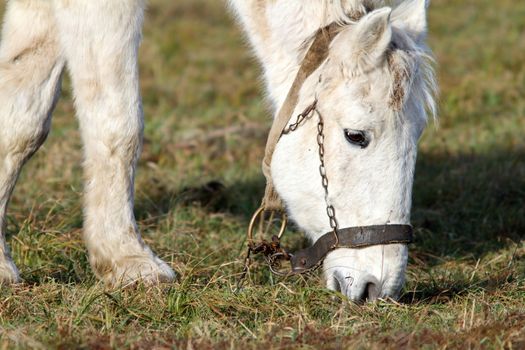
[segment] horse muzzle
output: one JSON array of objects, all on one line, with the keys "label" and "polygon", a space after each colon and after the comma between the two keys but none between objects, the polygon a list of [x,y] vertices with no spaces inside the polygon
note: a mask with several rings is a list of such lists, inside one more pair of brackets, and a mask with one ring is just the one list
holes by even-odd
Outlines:
[{"label": "horse muzzle", "polygon": [[397,299],[404,284],[408,255],[408,246],[404,244],[387,244],[355,249],[343,248],[332,251],[325,258],[323,268],[328,288],[340,292],[351,300],[356,302],[373,301],[377,299]]}]

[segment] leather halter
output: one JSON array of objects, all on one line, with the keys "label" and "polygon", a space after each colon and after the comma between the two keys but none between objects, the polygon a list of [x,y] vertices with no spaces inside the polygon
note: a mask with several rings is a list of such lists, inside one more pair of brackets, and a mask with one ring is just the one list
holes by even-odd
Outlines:
[{"label": "leather halter", "polygon": [[376,245],[397,244],[395,243],[407,244],[411,243],[413,239],[412,227],[409,225],[378,225],[374,226],[370,226],[352,227],[339,229],[337,233],[339,241],[337,244],[333,232],[326,233],[316,241],[311,247],[304,249],[292,254],[290,260],[293,274],[302,273],[316,267],[326,256],[331,251],[338,248],[362,248]]},{"label": "leather halter", "polygon": [[[298,102],[300,89],[308,77],[321,66],[328,56],[330,44],[341,29],[340,25],[333,23],[328,26],[318,30],[311,45],[304,58],[284,103],[274,120],[268,136],[262,168],[267,181],[265,192],[261,206],[254,215],[248,231],[248,245],[247,264],[249,260],[250,252],[263,253],[270,265],[270,269],[275,272],[271,263],[280,259],[291,260],[291,271],[288,275],[304,273],[320,265],[328,253],[339,248],[362,248],[376,245],[397,244],[410,244],[413,240],[413,231],[411,225],[393,224],[340,228],[334,227],[333,231],[328,232],[321,237],[310,247],[294,253],[289,253],[280,247],[279,239],[284,231],[283,226],[278,236],[274,236],[271,242],[263,241],[256,245],[253,240],[253,222],[266,211],[283,213],[283,222],[286,222],[286,218],[280,197],[274,187],[270,169],[273,154],[276,146],[288,125]],[[248,265],[245,265],[244,277]]]}]

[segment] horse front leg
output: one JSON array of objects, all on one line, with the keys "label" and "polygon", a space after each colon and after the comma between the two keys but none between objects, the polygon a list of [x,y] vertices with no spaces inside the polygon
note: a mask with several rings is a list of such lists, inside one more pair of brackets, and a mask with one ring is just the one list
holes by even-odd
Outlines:
[{"label": "horse front leg", "polygon": [[64,64],[58,44],[55,23],[51,4],[46,1],[22,1],[14,0],[8,2],[0,48],[0,283],[18,282],[19,278],[17,269],[11,258],[5,239],[6,227],[6,214],[8,203],[23,165],[39,148],[47,137],[50,128],[51,114],[60,91],[60,79]]},{"label": "horse front leg", "polygon": [[143,116],[139,86],[137,55],[141,32],[143,9],[143,2],[134,0],[118,1],[92,0],[94,1],[57,1],[57,17],[61,40],[72,79],[76,106],[85,152],[84,169],[85,173],[84,236],[89,252],[89,260],[96,275],[109,285],[125,285],[140,280],[150,283],[173,280],[174,276],[172,269],[154,254],[141,238],[133,214],[135,169],[141,148],[143,128]]}]

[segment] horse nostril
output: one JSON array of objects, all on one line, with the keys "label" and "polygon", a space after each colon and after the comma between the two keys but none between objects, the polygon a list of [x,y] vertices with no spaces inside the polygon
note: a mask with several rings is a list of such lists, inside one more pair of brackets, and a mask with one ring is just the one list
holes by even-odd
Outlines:
[{"label": "horse nostril", "polygon": [[328,284],[330,289],[336,290],[349,297],[353,301],[359,304],[361,303],[375,301],[381,296],[381,289],[382,287],[380,281],[371,274],[367,274],[355,277],[351,274],[345,273],[347,271],[338,271],[336,270],[330,283]]},{"label": "horse nostril", "polygon": [[377,284],[373,282],[370,282],[366,284],[366,285],[364,293],[365,294],[363,300],[368,301],[374,301],[378,298],[380,293],[379,288]]}]

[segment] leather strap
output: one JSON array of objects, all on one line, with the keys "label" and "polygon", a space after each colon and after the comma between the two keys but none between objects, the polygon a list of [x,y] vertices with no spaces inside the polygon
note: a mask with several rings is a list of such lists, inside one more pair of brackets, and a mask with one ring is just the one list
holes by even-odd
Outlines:
[{"label": "leather strap", "polygon": [[325,61],[328,56],[330,44],[340,29],[340,25],[333,23],[328,26],[318,30],[313,41],[302,62],[299,70],[289,91],[284,103],[275,118],[269,133],[266,145],[264,158],[262,164],[262,170],[266,178],[266,188],[262,203],[263,210],[283,210],[283,205],[273,185],[270,168],[273,155],[276,146],[284,130],[288,124],[297,105],[300,90],[307,78]]},{"label": "leather strap", "polygon": [[413,240],[413,233],[412,226],[396,224],[394,225],[382,225],[344,228],[337,231],[339,241],[338,245],[333,231],[325,234],[320,238],[310,247],[299,251],[293,254],[291,258],[292,273],[302,273],[317,266],[325,257],[328,253],[337,248],[362,248],[377,245],[394,244],[398,243],[405,244],[410,244]]}]

